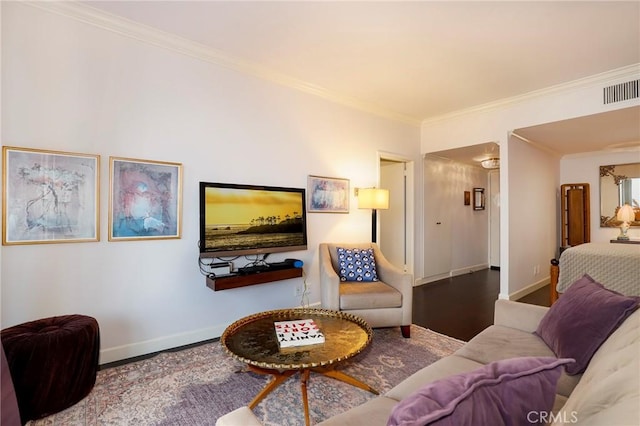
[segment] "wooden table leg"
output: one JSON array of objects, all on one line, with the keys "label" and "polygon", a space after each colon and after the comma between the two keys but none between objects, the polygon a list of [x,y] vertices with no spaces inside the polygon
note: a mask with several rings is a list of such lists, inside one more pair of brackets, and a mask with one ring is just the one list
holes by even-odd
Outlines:
[{"label": "wooden table leg", "polygon": [[310,425],[310,418],[308,400],[307,389],[307,385],[309,378],[310,370],[306,369],[301,371],[301,389],[303,402],[305,422],[305,425],[308,426]]},{"label": "wooden table leg", "polygon": [[273,376],[272,380],[257,394],[248,406],[252,410],[263,399],[268,395],[275,389],[283,382],[291,376],[297,372],[297,370],[288,370],[281,372],[274,370],[264,369],[257,367],[249,365],[248,368],[252,371],[259,374],[269,375]]},{"label": "wooden table leg", "polygon": [[255,396],[248,406],[251,409],[255,408],[261,401],[287,379],[299,371],[301,375],[301,390],[305,421],[306,426],[310,426],[310,418],[307,388],[311,371],[313,371],[362,389],[379,396],[378,391],[366,384],[342,372],[332,368],[322,367],[318,367],[310,369],[294,370],[286,370],[281,372],[277,370],[266,369],[249,365],[248,368],[255,373],[273,376],[272,380]]},{"label": "wooden table leg", "polygon": [[340,371],[330,368],[319,367],[313,369],[313,371],[343,382],[370,392],[376,395],[380,395],[378,391],[366,384]]}]

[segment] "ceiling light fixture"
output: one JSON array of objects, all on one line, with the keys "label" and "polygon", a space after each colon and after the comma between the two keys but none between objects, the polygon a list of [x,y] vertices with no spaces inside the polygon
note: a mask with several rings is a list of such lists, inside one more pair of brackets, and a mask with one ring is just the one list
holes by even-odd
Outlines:
[{"label": "ceiling light fixture", "polygon": [[486,169],[495,169],[500,167],[500,159],[498,158],[491,158],[481,161],[481,166]]}]

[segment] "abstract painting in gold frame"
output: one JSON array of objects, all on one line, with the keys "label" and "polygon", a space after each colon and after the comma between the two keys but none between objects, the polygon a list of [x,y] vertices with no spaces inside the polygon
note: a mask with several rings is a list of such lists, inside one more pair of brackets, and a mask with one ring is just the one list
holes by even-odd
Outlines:
[{"label": "abstract painting in gold frame", "polygon": [[100,157],[95,155],[5,146],[3,150],[3,245],[79,242],[90,242],[99,241],[99,183]]}]

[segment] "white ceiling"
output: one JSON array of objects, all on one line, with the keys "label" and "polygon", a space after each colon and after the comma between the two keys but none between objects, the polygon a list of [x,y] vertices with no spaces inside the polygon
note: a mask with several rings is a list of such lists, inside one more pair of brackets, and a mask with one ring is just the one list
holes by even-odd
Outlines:
[{"label": "white ceiling", "polygon": [[[312,86],[386,110],[415,122],[580,79],[615,69],[640,63],[640,1],[554,1],[514,2],[454,1],[280,1],[89,1],[84,3],[107,12],[195,41],[223,54],[306,83]],[[540,143],[553,145],[555,136],[564,138],[562,153],[584,152],[585,136],[595,136],[589,119],[547,128],[521,129],[520,135]],[[589,149],[640,140],[640,110],[625,112],[624,129],[617,140],[590,141]],[[597,129],[609,128],[608,119],[614,120],[619,130],[622,124],[614,112],[597,122]],[[576,142],[568,145],[566,138]]]}]

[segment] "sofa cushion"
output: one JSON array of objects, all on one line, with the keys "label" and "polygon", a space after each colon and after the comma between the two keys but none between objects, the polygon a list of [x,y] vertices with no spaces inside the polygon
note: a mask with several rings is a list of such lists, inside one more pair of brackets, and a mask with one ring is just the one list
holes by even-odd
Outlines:
[{"label": "sofa cushion", "polygon": [[592,356],[600,346],[631,313],[637,309],[640,298],[636,297],[628,297],[607,289],[586,274],[570,286],[567,290],[549,310],[541,321],[535,333],[540,336],[558,357],[574,358],[577,362],[566,367],[567,373],[571,375],[581,373],[585,370]]},{"label": "sofa cushion", "polygon": [[377,272],[373,249],[369,248],[364,249],[337,247],[338,269],[338,274],[341,281],[371,282],[378,280]]},{"label": "sofa cushion", "polygon": [[[454,354],[473,360],[482,364],[487,364],[494,361],[511,358],[532,356],[537,357],[556,357],[554,353],[540,337],[530,332],[503,326],[494,325],[487,328],[472,339]],[[558,382],[557,391],[560,395],[569,396],[580,379],[580,375],[570,376],[564,371]]]},{"label": "sofa cushion", "polygon": [[340,310],[370,309],[391,308],[397,308],[402,306],[402,294],[397,290],[384,282],[378,281],[376,282],[357,282],[359,283],[348,282],[340,283]]},{"label": "sofa cushion", "polygon": [[389,418],[388,425],[416,426],[433,424],[446,425],[478,424],[489,425],[534,423],[527,420],[527,414],[534,412],[549,412],[554,405],[556,384],[564,365],[574,361],[567,359],[558,359],[554,357],[521,357],[494,362],[473,371],[448,377],[428,384],[403,400],[395,406]]},{"label": "sofa cushion", "polygon": [[556,418],[556,425],[566,424],[562,420],[576,418],[575,423],[582,425],[640,425],[640,363],[638,359],[640,352],[640,310],[637,310],[606,340],[596,352],[583,375],[581,380]]}]

